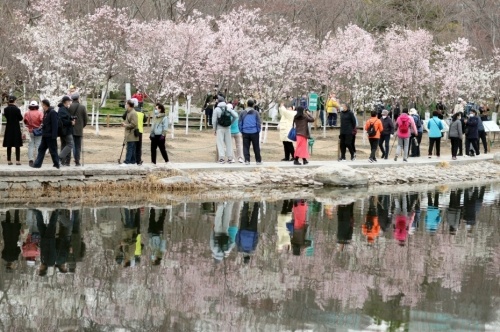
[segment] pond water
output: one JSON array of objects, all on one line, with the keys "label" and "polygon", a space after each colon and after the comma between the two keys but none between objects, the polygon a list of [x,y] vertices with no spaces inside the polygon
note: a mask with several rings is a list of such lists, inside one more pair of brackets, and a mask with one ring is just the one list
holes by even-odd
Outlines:
[{"label": "pond water", "polygon": [[[494,185],[430,192],[382,194],[336,206],[323,199],[307,200],[297,196],[285,201],[187,203],[163,207],[134,206],[52,210],[46,207],[35,209],[16,209],[0,205],[3,243],[0,288],[0,330],[17,331],[283,331],[500,331],[500,193]],[[46,276],[39,276],[41,256],[49,266]]]}]

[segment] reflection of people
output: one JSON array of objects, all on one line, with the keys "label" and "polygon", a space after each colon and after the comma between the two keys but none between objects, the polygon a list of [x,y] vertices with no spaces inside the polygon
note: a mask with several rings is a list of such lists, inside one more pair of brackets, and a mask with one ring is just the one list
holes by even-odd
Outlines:
[{"label": "reflection of people", "polygon": [[123,221],[124,225],[122,232],[121,240],[118,248],[118,252],[116,257],[116,261],[120,266],[123,262],[125,267],[135,266],[136,261],[140,261],[140,256],[142,252],[142,247],[140,229],[140,209],[131,209],[125,208],[124,213],[125,217]]},{"label": "reflection of people", "polygon": [[15,210],[14,215],[14,221],[11,220],[11,214],[8,210],[6,214],[6,219],[2,223],[2,233],[3,237],[4,245],[2,252],[2,259],[5,260],[7,270],[11,270],[15,268],[15,264],[19,257],[21,250],[18,244],[21,228],[21,224],[19,218],[19,210]]},{"label": "reflection of people", "polygon": [[158,219],[155,218],[156,213],[155,209],[151,209],[149,217],[148,233],[149,237],[149,246],[151,250],[151,260],[153,265],[160,265],[162,259],[166,251],[166,240],[164,234],[164,224],[166,217],[166,210],[164,209],[161,210],[160,215]]},{"label": "reflection of people", "polygon": [[347,205],[340,205],[337,207],[338,225],[337,237],[337,241],[341,246],[341,251],[346,244],[350,244],[353,235],[354,219],[354,202]]},{"label": "reflection of people", "polygon": [[233,240],[229,234],[229,229],[231,220],[231,216],[233,208],[234,202],[224,202],[217,205],[213,229],[211,233],[210,242],[210,246],[212,251],[212,255],[216,262],[222,261],[226,256],[227,258],[230,252],[235,245]]},{"label": "reflection of people", "polygon": [[380,232],[380,228],[378,215],[377,210],[376,203],[377,197],[373,196],[369,198],[369,206],[365,221],[365,222],[362,226],[362,234],[366,237],[369,244],[372,244],[377,237],[379,236]]},{"label": "reflection of people", "polygon": [[291,245],[290,241],[290,237],[291,233],[288,229],[287,224],[290,221],[293,204],[293,200],[284,200],[282,207],[281,212],[278,216],[278,221],[276,229],[278,238],[277,241],[277,247],[278,251],[285,250],[283,249],[289,250]]},{"label": "reflection of people", "polygon": [[420,195],[417,193],[413,193],[409,194],[409,201],[411,208],[412,206],[412,211],[409,222],[411,226],[410,227],[410,234],[413,234],[416,229],[418,229],[420,222],[421,215],[420,200]]},{"label": "reflection of people", "polygon": [[397,240],[400,246],[404,246],[407,240],[409,227],[408,223],[407,206],[407,198],[405,193],[400,197],[396,197],[394,201],[395,210],[394,213],[394,222],[393,226],[394,230],[394,239]]},{"label": "reflection of people", "polygon": [[477,214],[479,211],[482,204],[483,197],[484,197],[485,188],[484,186],[479,189],[478,187],[470,188],[465,189],[464,198],[464,203],[463,210],[464,208],[463,217],[466,223],[466,227],[468,231],[471,231],[473,227],[476,223]]},{"label": "reflection of people", "polygon": [[450,234],[455,235],[459,225],[461,216],[461,209],[460,204],[462,193],[462,189],[460,189],[451,191],[450,196],[450,201],[446,216]]},{"label": "reflection of people", "polygon": [[75,273],[77,263],[82,261],[85,254],[86,247],[83,238],[81,230],[81,210],[73,210],[71,216],[71,233],[70,248],[67,261],[69,272]]},{"label": "reflection of people", "polygon": [[258,228],[259,206],[258,202],[253,203],[253,208],[250,215],[248,202],[244,202],[240,217],[240,227],[238,232],[236,235],[236,243],[238,251],[243,253],[244,263],[248,263],[250,260],[250,256],[256,249],[258,243],[259,237]]},{"label": "reflection of people", "polygon": [[59,230],[58,235],[56,239],[56,249],[57,253],[56,262],[56,266],[60,272],[64,273],[68,272],[67,261],[70,249],[72,231],[73,225],[72,221],[70,217],[71,211],[67,210],[60,210],[59,215]]},{"label": "reflection of people", "polygon": [[291,240],[292,253],[297,256],[301,254],[301,249],[311,246],[311,241],[307,240],[306,239],[308,229],[307,218],[307,214],[308,208],[307,201],[303,199],[298,199],[294,201],[292,210],[293,216],[293,230]]},{"label": "reflection of people", "polygon": [[40,250],[39,246],[40,242],[40,232],[39,234],[37,223],[35,219],[35,214],[34,210],[29,209],[26,214],[26,223],[28,227],[28,233],[26,237],[23,241],[21,249],[22,255],[26,260],[28,266],[34,266],[37,258],[40,257]]},{"label": "reflection of people", "polygon": [[41,264],[38,272],[39,276],[46,276],[48,268],[54,266],[56,263],[57,254],[56,251],[56,226],[59,214],[59,210],[52,211],[48,224],[44,224],[44,219],[41,211],[35,209],[35,216],[37,221],[37,225],[40,233],[40,252]]},{"label": "reflection of people", "polygon": [[387,229],[391,226],[392,222],[390,218],[389,212],[390,210],[390,196],[388,195],[380,195],[377,199],[378,202],[377,207],[377,212],[379,224],[383,232],[387,231]]},{"label": "reflection of people", "polygon": [[430,232],[436,232],[441,221],[441,213],[439,207],[439,193],[436,191],[434,194],[434,200],[431,192],[427,192],[428,200],[428,204],[426,216],[425,221],[426,226],[426,230]]}]

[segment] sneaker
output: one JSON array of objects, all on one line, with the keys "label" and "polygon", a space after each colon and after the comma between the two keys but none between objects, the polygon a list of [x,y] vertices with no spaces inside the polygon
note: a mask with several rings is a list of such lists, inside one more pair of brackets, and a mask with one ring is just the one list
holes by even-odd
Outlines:
[{"label": "sneaker", "polygon": [[54,164],[53,167],[57,169],[60,169],[61,165],[57,164],[58,165]]},{"label": "sneaker", "polygon": [[356,154],[355,154],[351,157],[351,161],[355,161],[356,159]]},{"label": "sneaker", "polygon": [[345,162],[347,160],[345,158],[341,158],[337,161],[341,162]]},{"label": "sneaker", "polygon": [[427,157],[430,159],[433,157],[430,155]]},{"label": "sneaker", "polygon": [[256,162],[256,165],[263,165],[263,163],[261,160],[260,162]]},{"label": "sneaker", "polygon": [[242,159],[241,156],[238,160],[239,163],[244,163],[243,157]]},{"label": "sneaker", "polygon": [[381,159],[385,159],[385,154],[382,154],[381,157]]},{"label": "sneaker", "polygon": [[457,157],[452,157],[452,160],[457,160]]},{"label": "sneaker", "polygon": [[298,160],[294,160],[294,165],[301,165],[301,164]]},{"label": "sneaker", "polygon": [[126,163],[122,163],[118,166],[123,167],[127,167],[130,165]]},{"label": "sneaker", "polygon": [[75,160],[75,166],[77,167],[81,167],[82,166],[80,162],[76,162]]},{"label": "sneaker", "polygon": [[250,162],[249,161],[245,161],[245,165],[250,165]]},{"label": "sneaker", "polygon": [[403,162],[408,162],[408,160],[407,159],[403,159]]},{"label": "sneaker", "polygon": [[375,161],[371,158],[370,158],[367,160],[371,163],[372,163]]},{"label": "sneaker", "polygon": [[225,164],[225,160],[223,159],[219,159],[218,163],[221,164]]},{"label": "sneaker", "polygon": [[138,166],[142,166],[143,162],[142,160],[138,162],[137,163]]},{"label": "sneaker", "polygon": [[374,162],[378,162],[378,161],[375,157],[373,160]]},{"label": "sneaker", "polygon": [[394,159],[394,161],[397,161],[398,157],[397,154]]},{"label": "sneaker", "polygon": [[29,167],[33,167],[34,165],[34,164],[33,160],[30,160],[29,163]]},{"label": "sneaker", "polygon": [[232,164],[236,162],[235,161],[234,159],[230,159],[229,161],[228,159],[228,163]]}]

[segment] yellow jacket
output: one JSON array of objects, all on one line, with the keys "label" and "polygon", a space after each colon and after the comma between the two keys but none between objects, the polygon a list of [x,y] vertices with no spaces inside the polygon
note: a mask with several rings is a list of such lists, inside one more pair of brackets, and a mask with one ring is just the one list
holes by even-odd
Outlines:
[{"label": "yellow jacket", "polygon": [[326,109],[327,113],[335,113],[336,110],[334,110],[339,108],[339,102],[338,104],[337,100],[329,98],[327,102],[326,103]]}]

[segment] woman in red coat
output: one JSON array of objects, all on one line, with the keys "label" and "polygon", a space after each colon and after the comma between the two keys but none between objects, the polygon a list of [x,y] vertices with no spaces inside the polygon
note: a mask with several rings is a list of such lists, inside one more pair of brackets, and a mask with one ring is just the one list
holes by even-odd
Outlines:
[{"label": "woman in red coat", "polygon": [[314,118],[310,114],[308,110],[304,110],[304,107],[300,106],[296,108],[296,114],[294,118],[294,122],[296,130],[296,144],[294,156],[294,165],[301,165],[299,158],[303,158],[303,165],[309,164],[307,160],[310,156],[308,150],[308,139],[310,138],[309,131],[308,122],[314,122]]}]

